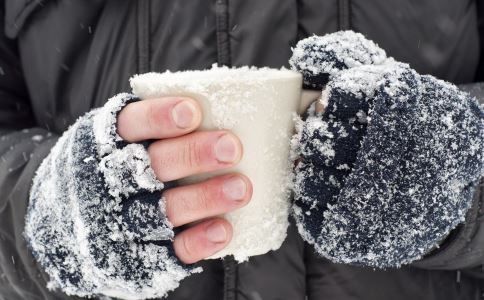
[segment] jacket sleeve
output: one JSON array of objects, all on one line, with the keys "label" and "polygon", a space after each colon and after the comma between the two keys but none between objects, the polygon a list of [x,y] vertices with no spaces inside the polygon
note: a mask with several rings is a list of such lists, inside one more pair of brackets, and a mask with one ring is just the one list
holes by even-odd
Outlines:
[{"label": "jacket sleeve", "polygon": [[0,299],[66,299],[66,295],[83,297],[104,296],[126,299],[140,299],[162,297],[177,287],[181,280],[193,273],[200,272],[200,268],[185,265],[175,257],[172,241],[174,232],[164,213],[164,202],[160,194],[165,185],[157,180],[151,167],[145,143],[126,143],[117,135],[116,122],[118,112],[127,104],[138,99],[128,94],[121,94],[110,99],[102,108],[94,109],[82,116],[64,132],[58,136],[38,126],[31,111],[15,43],[0,34],[0,280]]},{"label": "jacket sleeve", "polygon": [[47,291],[44,276],[37,267],[33,258],[28,250],[23,236],[24,218],[27,209],[29,189],[36,169],[47,154],[57,139],[56,135],[40,127],[36,123],[30,107],[28,92],[23,78],[21,65],[17,52],[15,41],[7,39],[4,34],[4,4],[2,1],[0,9],[0,299],[60,299],[59,295]]},{"label": "jacket sleeve", "polygon": [[[482,177],[474,194],[472,205],[466,215],[465,222],[460,225],[450,233],[446,240],[436,249],[420,260],[414,263],[413,265],[420,268],[450,270],[467,269],[480,266],[484,260],[484,232],[484,181]],[[459,87],[478,99],[481,105],[484,105],[484,82],[462,85]]]}]

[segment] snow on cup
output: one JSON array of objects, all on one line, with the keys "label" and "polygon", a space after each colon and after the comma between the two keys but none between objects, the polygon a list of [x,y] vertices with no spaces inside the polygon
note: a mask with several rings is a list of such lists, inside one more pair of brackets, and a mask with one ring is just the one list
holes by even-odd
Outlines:
[{"label": "snow on cup", "polygon": [[149,73],[134,76],[130,80],[133,93],[142,99],[166,96],[183,96],[195,98],[201,104],[203,111],[203,120],[200,130],[227,129],[237,135],[242,142],[244,151],[241,162],[233,168],[189,177],[178,182],[185,184],[202,181],[210,177],[231,172],[239,172],[249,177],[253,185],[253,196],[248,205],[223,216],[233,225],[233,238],[226,248],[209,258],[219,258],[232,254],[238,262],[246,260],[251,256],[260,255],[279,248],[286,236],[290,203],[289,190],[291,164],[289,160],[290,141],[294,127],[294,114],[300,109],[302,81],[301,74],[285,69],[278,69],[247,67],[234,68],[212,66],[212,69],[200,71]]}]

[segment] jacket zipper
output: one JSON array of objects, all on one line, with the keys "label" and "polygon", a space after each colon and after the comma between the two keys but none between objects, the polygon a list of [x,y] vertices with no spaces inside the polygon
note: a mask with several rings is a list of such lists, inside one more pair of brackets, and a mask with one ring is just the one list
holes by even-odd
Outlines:
[{"label": "jacket zipper", "polygon": [[347,30],[351,29],[351,0],[338,0],[338,24],[339,30]]},{"label": "jacket zipper", "polygon": [[[216,22],[217,55],[217,62],[218,66],[226,66],[231,67],[231,53],[230,48],[229,25],[229,21],[228,0],[216,0],[215,4]],[[224,283],[223,300],[237,300],[237,264],[232,256],[228,256],[223,259],[224,275]]]},{"label": "jacket zipper", "polygon": [[[150,0],[138,0],[137,3],[137,39],[138,43],[137,47],[138,53],[138,73],[144,73],[150,71]],[[216,24],[217,46],[217,62],[219,66],[231,66],[228,15],[228,0],[216,0]],[[224,272],[224,300],[237,300],[236,290],[237,265],[233,257],[228,257],[223,260]]]},{"label": "jacket zipper", "polygon": [[229,21],[228,4],[228,0],[216,0],[215,6],[216,18],[216,27],[217,49],[217,62],[219,66],[225,65],[226,66],[231,66],[231,60],[229,32]]},{"label": "jacket zipper", "polygon": [[223,259],[224,275],[224,283],[223,300],[237,300],[237,264],[233,256],[228,256]]},{"label": "jacket zipper", "polygon": [[138,0],[136,5],[137,15],[136,13],[137,21],[137,49],[138,53],[137,70],[139,74],[149,72],[150,70],[150,0]]},{"label": "jacket zipper", "polygon": [[[150,72],[150,0],[137,0],[137,31],[138,73]],[[217,62],[219,66],[231,66],[228,14],[228,0],[216,0],[216,26],[217,48]],[[224,274],[224,300],[236,300],[237,296],[236,292],[237,288],[236,284],[237,276],[237,264],[231,255],[223,260]]]}]

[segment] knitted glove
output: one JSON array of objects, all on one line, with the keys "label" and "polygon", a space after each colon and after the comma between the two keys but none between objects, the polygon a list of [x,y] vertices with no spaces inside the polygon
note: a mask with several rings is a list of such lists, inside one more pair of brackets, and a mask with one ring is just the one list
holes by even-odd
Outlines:
[{"label": "knitted glove", "polygon": [[[466,211],[471,207],[474,190],[483,171],[484,149],[484,113],[476,100],[453,85],[430,76],[422,76],[405,64],[399,63],[390,58],[382,59],[384,52],[361,35],[350,32],[339,32],[322,37],[311,37],[297,44],[291,64],[296,70],[302,70],[306,82],[319,87],[326,86],[321,95],[325,109],[324,113],[316,113],[314,105],[308,110],[306,119],[298,124],[297,133],[294,137],[294,157],[299,160],[294,176],[295,201],[293,211],[301,235],[321,255],[335,262],[383,268],[395,267],[415,261],[435,247],[460,223],[464,221]],[[314,80],[324,78],[318,85]]]},{"label": "knitted glove", "polygon": [[26,217],[25,236],[36,259],[50,277],[49,288],[61,288],[66,294],[82,296],[104,295],[127,299],[140,299],[161,297],[178,286],[179,281],[198,270],[185,266],[175,257],[172,246],[173,228],[164,215],[164,205],[160,198],[164,185],[156,179],[145,147],[140,144],[127,144],[116,134],[116,120],[118,112],[127,104],[138,99],[126,94],[121,94],[108,101],[104,107],[93,110],[77,120],[63,135],[40,166],[33,181],[28,212]]},{"label": "knitted glove", "polygon": [[380,48],[373,42],[367,39],[361,34],[355,33],[351,31],[342,31],[322,36],[314,36],[301,40],[293,50],[293,54],[289,62],[292,69],[302,74],[305,88],[310,89],[322,89],[329,80],[331,75],[335,75],[345,70],[360,66],[374,64],[381,64],[386,61],[387,57],[385,51]]}]

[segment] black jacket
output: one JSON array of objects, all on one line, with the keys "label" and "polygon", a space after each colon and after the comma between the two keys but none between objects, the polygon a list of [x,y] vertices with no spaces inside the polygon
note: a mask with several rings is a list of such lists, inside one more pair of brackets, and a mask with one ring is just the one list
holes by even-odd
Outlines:
[{"label": "black jacket", "polygon": [[[291,47],[300,39],[314,33],[319,35],[348,28],[364,33],[397,59],[408,63],[420,73],[428,73],[458,84],[477,82],[484,73],[478,66],[483,53],[480,46],[479,16],[484,10],[478,1],[469,0],[455,1],[430,0],[414,2],[393,1],[275,1],[169,1],[129,0],[55,1],[7,0],[2,3],[2,14],[5,34],[0,37],[0,156],[0,299],[67,299],[62,293],[48,291],[45,286],[45,279],[28,250],[22,235],[30,185],[35,171],[61,133],[80,116],[94,107],[101,106],[111,96],[122,91],[129,91],[128,79],[132,74],[154,71],[207,68],[214,63],[237,66],[246,65],[279,67],[288,63]],[[186,279],[168,299],[306,299],[421,299],[480,299],[484,290],[484,241],[481,185],[465,223],[452,232],[440,248],[411,266],[383,271],[334,264],[317,256],[311,247],[303,242],[293,226],[281,249],[238,265],[231,260],[202,262],[205,272]],[[465,87],[483,100],[484,94],[480,85],[472,84]]]}]

